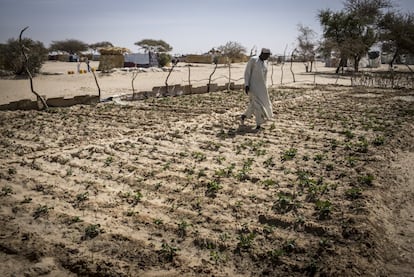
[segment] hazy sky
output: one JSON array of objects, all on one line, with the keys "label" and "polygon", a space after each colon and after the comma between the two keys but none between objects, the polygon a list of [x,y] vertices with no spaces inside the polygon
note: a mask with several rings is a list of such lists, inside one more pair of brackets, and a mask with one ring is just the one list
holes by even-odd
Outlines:
[{"label": "hazy sky", "polygon": [[[146,38],[164,40],[172,46],[174,54],[195,53],[202,53],[231,41],[239,42],[250,51],[253,46],[270,48],[274,54],[282,54],[286,46],[291,50],[296,43],[298,34],[297,25],[301,24],[309,27],[321,36],[321,29],[317,16],[319,10],[328,8],[337,11],[343,8],[343,0],[180,0],[113,0],[0,0],[0,43],[4,43],[11,37],[17,38],[21,28],[31,26],[23,35],[43,42],[47,48],[52,41],[70,39],[78,39],[89,44],[102,41],[111,41],[114,45],[130,48],[134,53],[139,49],[133,43]],[[414,11],[414,0],[393,0],[394,6],[405,13]]]}]

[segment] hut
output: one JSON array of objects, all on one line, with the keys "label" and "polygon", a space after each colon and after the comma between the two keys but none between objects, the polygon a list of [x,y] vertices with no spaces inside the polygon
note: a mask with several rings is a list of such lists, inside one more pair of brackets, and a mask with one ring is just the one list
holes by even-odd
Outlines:
[{"label": "hut", "polygon": [[124,66],[124,54],[130,52],[129,49],[125,48],[117,47],[106,47],[108,48],[103,48],[99,49],[100,54],[99,65],[98,70],[105,71],[112,70],[110,69],[116,68],[120,68]]}]

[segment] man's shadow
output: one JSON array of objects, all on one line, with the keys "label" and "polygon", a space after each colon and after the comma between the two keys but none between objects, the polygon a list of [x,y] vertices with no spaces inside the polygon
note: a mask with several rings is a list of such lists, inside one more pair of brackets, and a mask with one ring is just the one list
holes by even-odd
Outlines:
[{"label": "man's shadow", "polygon": [[219,138],[224,139],[229,138],[233,138],[239,135],[254,134],[255,134],[261,131],[253,127],[244,125],[239,125],[238,128],[229,128],[227,131],[223,129],[216,135]]}]

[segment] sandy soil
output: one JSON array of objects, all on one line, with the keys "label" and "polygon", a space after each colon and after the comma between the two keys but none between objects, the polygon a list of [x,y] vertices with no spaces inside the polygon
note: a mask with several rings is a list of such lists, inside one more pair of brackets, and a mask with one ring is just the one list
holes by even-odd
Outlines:
[{"label": "sandy soil", "polygon": [[[0,204],[0,276],[411,276],[414,271],[414,206],[414,107],[412,90],[390,90],[353,88],[344,86],[302,84],[294,87],[280,86],[270,91],[276,118],[264,126],[264,131],[253,131],[254,120],[247,121],[245,126],[240,126],[238,116],[245,109],[247,98],[242,92],[223,92],[139,101],[56,108],[45,111],[0,111]],[[123,78],[122,71],[107,78]],[[59,75],[47,78],[65,78],[69,76]]]},{"label": "sandy soil", "polygon": [[[70,98],[77,95],[97,95],[98,91],[95,81],[91,73],[85,74],[76,74],[70,75],[66,73],[69,71],[76,71],[77,67],[76,63],[54,62],[46,62],[42,69],[42,74],[38,74],[34,79],[34,83],[35,91],[48,98],[55,97],[66,97]],[[115,95],[132,94],[132,77],[133,73],[118,69],[109,74],[97,72],[97,76],[103,98]],[[5,104],[14,101],[24,99],[30,99],[35,100],[35,96],[30,90],[29,81],[24,79],[17,80],[13,78],[4,78],[0,80],[0,104]],[[164,86],[169,72],[156,68],[147,69],[148,72],[140,72],[134,82],[134,87],[136,91],[151,91],[154,86]],[[349,78],[341,77],[337,80],[336,76],[319,75],[315,77],[313,73],[305,73],[305,66],[301,63],[294,63],[292,69],[295,75],[295,84],[300,85],[306,83],[313,83],[314,79],[319,84],[331,84],[335,83],[349,85],[350,82]],[[209,77],[214,69],[214,65],[191,64],[190,73],[190,82],[194,87],[207,85]],[[285,84],[293,84],[293,78],[289,64],[285,64],[282,72],[282,65],[273,65],[273,75],[271,66],[269,66],[268,80],[268,84],[280,85],[281,81]],[[189,70],[187,64],[183,63],[179,63],[170,76],[168,80],[169,85],[180,84],[189,84]],[[217,69],[212,77],[212,81],[220,85],[224,84],[228,82],[228,67],[220,65]],[[239,84],[243,83],[243,75],[245,64],[232,64],[231,77],[232,82]],[[332,72],[333,68],[325,68],[322,63],[317,63],[316,69],[318,73]],[[98,68],[98,62],[92,62],[91,67]],[[81,69],[87,69],[83,63]]]}]

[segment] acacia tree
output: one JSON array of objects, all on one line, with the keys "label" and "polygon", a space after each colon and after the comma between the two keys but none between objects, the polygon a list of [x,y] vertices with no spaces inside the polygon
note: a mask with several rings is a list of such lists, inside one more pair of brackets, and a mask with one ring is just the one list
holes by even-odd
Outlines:
[{"label": "acacia tree", "polygon": [[163,40],[145,39],[142,40],[134,43],[136,45],[142,48],[147,52],[149,53],[150,62],[151,62],[152,56],[152,52],[156,53],[157,55],[157,61],[160,66],[164,66],[165,65],[170,61],[171,61],[171,57],[166,54],[168,52],[172,51],[173,47]]},{"label": "acacia tree", "polygon": [[245,55],[246,51],[246,48],[241,45],[240,43],[232,41],[229,41],[224,45],[217,47],[218,51],[220,51],[221,55],[225,57],[226,57],[229,71],[228,84],[228,88],[226,89],[230,90],[231,76],[231,63],[237,59],[241,58]]},{"label": "acacia tree", "polygon": [[382,9],[391,6],[389,0],[346,0],[344,3],[344,10],[339,12],[333,12],[329,9],[320,11],[318,15],[321,24],[323,28],[324,46],[326,50],[337,51],[340,53],[341,61],[337,69],[338,73],[340,66],[344,66],[344,63],[348,57],[353,60],[355,73],[357,72],[359,63],[361,59],[378,40],[378,36],[376,32],[376,24],[382,13]]},{"label": "acacia tree", "polygon": [[89,44],[89,48],[90,48],[94,51],[96,51],[101,48],[113,47],[114,46],[111,42],[107,41],[101,41],[103,42],[92,43],[94,44]]},{"label": "acacia tree", "polygon": [[402,54],[414,54],[414,13],[403,14],[388,12],[381,19],[378,24],[380,31],[380,40],[382,43],[382,49],[384,52],[393,53],[393,57],[389,64],[391,68],[398,57]]},{"label": "acacia tree", "polygon": [[315,58],[315,54],[316,44],[315,40],[316,34],[311,28],[304,26],[301,24],[299,24],[298,27],[299,34],[297,38],[298,40],[298,54],[302,59],[305,64],[306,72],[309,72],[309,64],[310,66],[310,72],[312,72],[313,65]]},{"label": "acacia tree", "polygon": [[73,39],[66,39],[68,40],[56,41],[52,41],[52,42],[49,49],[52,51],[62,51],[66,52],[70,54],[78,54],[83,51],[86,51],[88,48],[88,44],[85,43],[79,40]]}]

